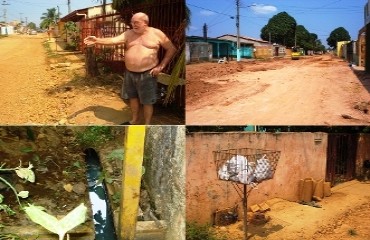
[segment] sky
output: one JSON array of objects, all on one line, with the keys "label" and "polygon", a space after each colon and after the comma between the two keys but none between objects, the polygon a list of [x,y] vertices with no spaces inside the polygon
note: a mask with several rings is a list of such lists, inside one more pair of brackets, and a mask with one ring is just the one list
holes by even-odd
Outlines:
[{"label": "sky", "polygon": [[[62,17],[68,14],[68,0],[0,0],[1,3],[0,8],[0,21],[4,21],[4,10],[6,10],[6,17],[7,21],[19,20],[22,19],[22,21],[27,23],[34,22],[38,27],[41,21],[40,19],[43,13],[47,13],[47,9],[55,8],[58,9],[58,5]],[[92,6],[100,5],[102,0],[70,0],[71,6],[71,11],[86,8]],[[113,0],[107,0],[107,3],[111,3]]]},{"label": "sky", "polygon": [[[368,0],[240,0],[240,35],[260,39],[260,32],[262,27],[266,25],[271,17],[281,12],[285,11],[296,20],[298,25],[302,25],[311,33],[317,34],[322,43],[327,46],[327,39],[332,31],[339,27],[344,27],[349,33],[352,40],[357,40],[358,36],[358,32],[364,25],[364,6]],[[187,36],[203,36],[203,25],[207,23],[208,29],[208,37],[217,37],[226,34],[236,34],[236,0],[186,0],[187,5],[190,9],[191,13],[191,24],[187,31]]]}]

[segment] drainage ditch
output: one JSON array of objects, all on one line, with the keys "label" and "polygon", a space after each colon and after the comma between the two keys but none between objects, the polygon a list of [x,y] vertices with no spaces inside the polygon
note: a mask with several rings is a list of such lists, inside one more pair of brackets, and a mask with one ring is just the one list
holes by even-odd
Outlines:
[{"label": "drainage ditch", "polygon": [[95,230],[95,240],[117,240],[117,238],[114,225],[113,216],[109,202],[107,188],[106,190],[105,181],[100,179],[102,172],[102,167],[100,163],[99,157],[96,151],[91,148],[84,150],[87,167],[87,175],[89,195],[92,209],[92,213],[94,222]]}]

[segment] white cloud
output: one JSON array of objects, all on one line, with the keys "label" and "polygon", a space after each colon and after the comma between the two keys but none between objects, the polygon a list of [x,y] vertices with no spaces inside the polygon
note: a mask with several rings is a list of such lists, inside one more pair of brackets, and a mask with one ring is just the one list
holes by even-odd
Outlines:
[{"label": "white cloud", "polygon": [[271,5],[257,4],[253,4],[251,7],[252,11],[257,14],[268,14],[273,13],[277,11],[277,8],[276,7]]},{"label": "white cloud", "polygon": [[206,16],[211,16],[216,14],[216,13],[211,11],[205,10],[201,10],[200,13],[201,15]]}]

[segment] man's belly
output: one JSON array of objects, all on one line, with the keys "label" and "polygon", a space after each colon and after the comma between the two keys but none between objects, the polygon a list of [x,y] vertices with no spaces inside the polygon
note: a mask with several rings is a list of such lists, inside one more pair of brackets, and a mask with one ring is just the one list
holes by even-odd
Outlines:
[{"label": "man's belly", "polygon": [[138,47],[139,46],[135,46],[125,51],[125,65],[127,70],[134,72],[143,72],[147,70],[151,69],[158,65],[157,49],[149,49],[142,46]]}]

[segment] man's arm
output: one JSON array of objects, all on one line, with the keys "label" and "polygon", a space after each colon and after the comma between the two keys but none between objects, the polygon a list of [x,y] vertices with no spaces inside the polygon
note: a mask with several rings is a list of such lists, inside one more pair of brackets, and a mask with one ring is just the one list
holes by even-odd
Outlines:
[{"label": "man's arm", "polygon": [[162,60],[151,72],[152,75],[156,76],[165,68],[172,58],[176,52],[177,49],[176,48],[168,37],[161,31],[157,29],[157,34],[160,40],[160,44],[165,50],[165,54]]},{"label": "man's arm", "polygon": [[125,40],[125,32],[115,37],[107,38],[98,38],[94,36],[89,36],[84,39],[84,43],[88,45],[100,44],[103,45],[117,45],[124,44]]}]

